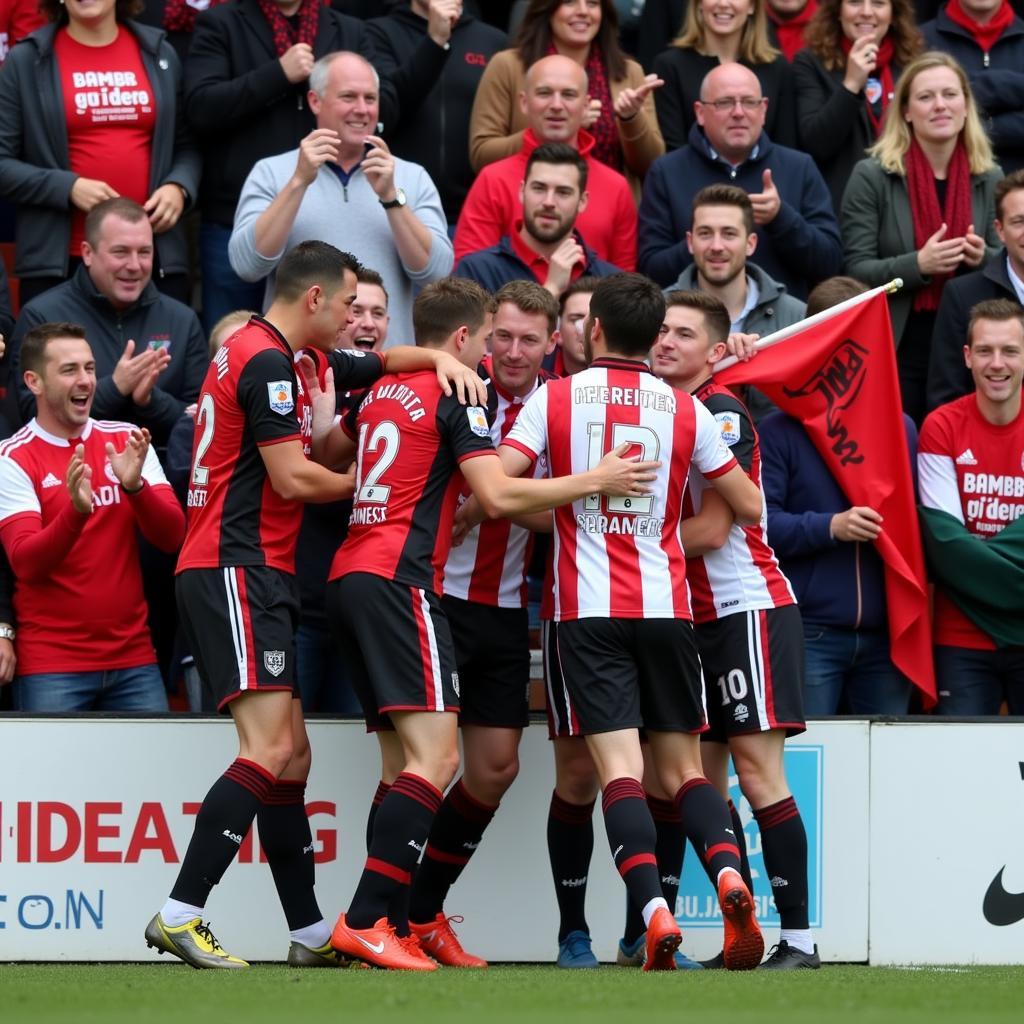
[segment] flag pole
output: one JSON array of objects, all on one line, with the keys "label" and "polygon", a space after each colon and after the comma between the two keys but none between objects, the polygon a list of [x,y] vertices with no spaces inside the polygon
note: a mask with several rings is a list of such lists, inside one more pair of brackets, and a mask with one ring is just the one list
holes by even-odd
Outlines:
[{"label": "flag pole", "polygon": [[[903,287],[903,279],[896,278],[883,285],[876,287],[826,309],[812,316],[758,339],[754,344],[755,352],[777,344],[806,329],[825,321],[882,293],[891,294]],[[735,356],[727,356],[713,366],[714,373],[732,366],[741,361]]]}]

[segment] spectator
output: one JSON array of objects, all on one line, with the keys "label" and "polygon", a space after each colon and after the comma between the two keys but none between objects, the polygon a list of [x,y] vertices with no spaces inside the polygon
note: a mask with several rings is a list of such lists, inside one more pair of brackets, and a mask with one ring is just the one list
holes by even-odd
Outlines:
[{"label": "spectator", "polygon": [[[939,715],[996,715],[1005,698],[1010,715],[1024,715],[1024,649],[1019,600],[1008,600],[1009,591],[1019,592],[1021,577],[1019,517],[1024,510],[1021,453],[1024,442],[1024,417],[1021,413],[1021,384],[1024,373],[1024,310],[1016,303],[1000,299],[984,301],[973,308],[963,355],[974,380],[976,391],[939,407],[927,417],[921,431],[918,455],[923,534],[928,561],[936,587],[934,623],[935,662]],[[990,489],[988,482],[998,482],[999,490]]]},{"label": "spectator", "polygon": [[626,179],[594,157],[594,139],[582,126],[587,107],[588,86],[586,73],[571,59],[554,54],[529,67],[519,102],[528,120],[519,152],[484,167],[470,189],[454,236],[456,260],[496,244],[503,235],[512,233],[521,208],[519,197],[528,158],[539,144],[564,143],[578,150],[587,162],[589,193],[595,201],[581,210],[580,231],[600,258],[626,269],[636,269],[636,208]]},{"label": "spectator", "polygon": [[[315,117],[306,100],[308,76],[315,60],[338,50],[356,51],[371,55],[364,23],[314,0],[239,0],[219,5],[198,17],[185,69],[185,98],[188,118],[205,155],[199,197],[201,215],[200,256],[203,290],[202,317],[207,330],[229,311],[241,308],[263,309],[263,284],[243,281],[233,271],[228,260],[228,243],[242,187],[255,162],[296,147],[315,126]],[[387,86],[381,99],[385,121],[397,116],[397,104]]]},{"label": "spectator", "polygon": [[923,49],[921,36],[913,20],[914,9],[911,0],[822,0],[805,33],[807,47],[794,58],[793,69],[800,147],[814,158],[828,185],[836,212],[840,211],[843,191],[856,162],[865,157],[867,148],[875,142],[901,70]]},{"label": "spectator", "polygon": [[818,7],[818,0],[767,0],[765,11],[769,25],[786,60],[792,63],[796,55],[805,46],[805,32],[809,23]]},{"label": "spectator", "polygon": [[588,165],[574,147],[553,142],[536,148],[529,156],[520,195],[522,217],[511,234],[503,236],[497,245],[466,256],[456,267],[456,276],[471,279],[493,292],[512,280],[535,280],[559,299],[574,280],[585,275],[603,277],[619,272],[619,268],[603,261],[587,246],[575,226],[579,214],[587,205]]},{"label": "spectator", "polygon": [[[2,260],[0,260],[0,410],[3,406],[3,401],[10,386],[9,378],[10,358],[5,359],[7,340],[11,338],[13,332],[15,321],[11,311],[10,291],[8,285],[7,273]],[[0,413],[0,439],[10,435],[13,424],[8,424],[1,410]]]},{"label": "spectator", "polygon": [[385,123],[385,132],[395,154],[422,165],[438,186],[447,221],[454,227],[474,176],[469,160],[469,127],[467,117],[488,60],[508,43],[506,34],[463,11],[462,0],[409,0],[386,16],[376,18],[367,25],[377,70],[386,78],[391,78],[401,96],[401,113],[394,124]]},{"label": "spectator", "polygon": [[973,379],[963,360],[963,340],[966,336],[971,309],[978,303],[989,299],[1006,298],[1024,305],[1024,168],[1012,173],[998,183],[995,190],[995,229],[1005,248],[980,269],[949,281],[944,289],[936,317],[928,374],[927,407],[928,411],[974,390]]},{"label": "spectator", "polygon": [[[805,303],[788,294],[786,289],[748,259],[756,252],[758,237],[755,231],[753,205],[743,189],[730,185],[713,185],[702,189],[693,199],[692,229],[687,232],[687,244],[694,262],[684,270],[671,290],[707,292],[720,300],[728,312],[732,332],[765,336],[804,318]],[[755,422],[776,408],[757,388],[747,387],[743,401]]]},{"label": "spectator", "polygon": [[637,47],[635,56],[645,69],[653,71],[655,59],[669,44],[678,32],[682,24],[688,0],[645,0],[640,25],[638,30]]},{"label": "spectator", "polygon": [[95,363],[83,328],[67,323],[39,325],[25,337],[22,353],[26,382],[37,399],[38,416],[0,447],[0,536],[16,580],[15,606],[19,627],[16,643],[19,675],[14,684],[14,707],[21,711],[159,711],[167,709],[165,689],[148,631],[135,530],[166,551],[176,550],[184,535],[184,515],[149,444],[149,432],[122,423],[98,422],[89,415],[97,385]]},{"label": "spectator", "polygon": [[166,444],[170,432],[186,406],[196,400],[208,363],[207,346],[194,311],[156,289],[153,283],[154,247],[153,231],[144,209],[128,198],[114,198],[94,206],[86,219],[81,264],[71,279],[24,305],[15,328],[11,343],[12,392],[16,391],[19,423],[34,415],[35,394],[22,376],[26,368],[19,351],[29,330],[44,322],[68,321],[84,325],[90,339],[97,381],[91,401],[98,420],[128,420],[148,429],[158,447]]},{"label": "spectator", "polygon": [[44,25],[46,20],[39,11],[37,0],[4,0],[0,5],[0,64],[2,64],[13,46],[32,32]]},{"label": "spectator", "polygon": [[645,77],[642,67],[622,53],[618,40],[618,17],[612,0],[531,0],[516,37],[515,48],[500,52],[490,62],[481,81],[472,110],[470,125],[470,159],[475,170],[480,171],[485,165],[517,152],[522,147],[526,116],[519,102],[527,69],[552,52],[573,59],[588,75],[590,104],[583,125],[595,139],[593,158],[628,176],[636,194],[649,166],[665,149],[651,93],[661,82],[653,75]]},{"label": "spectator", "polygon": [[974,103],[965,72],[950,56],[929,52],[913,60],[904,70],[886,115],[882,131],[868,158],[856,164],[843,198],[841,218],[847,273],[873,287],[899,277],[904,288],[889,297],[904,411],[918,424],[923,417],[931,338],[943,285],[958,271],[978,268],[996,252],[994,189],[1000,175]]},{"label": "spectator", "polygon": [[[0,79],[0,194],[17,205],[16,269],[23,303],[66,280],[78,265],[86,215],[98,202],[119,195],[143,205],[156,238],[155,263],[159,288],[185,303],[190,297],[185,233],[178,220],[198,190],[200,157],[186,131],[181,99],[182,74],[178,58],[160,31],[126,19],[142,9],[139,0],[87,4],[40,0],[40,9],[52,22],[11,51]],[[65,110],[81,111],[81,116],[65,118]]]},{"label": "spectator", "polygon": [[694,126],[700,119],[698,105],[704,98],[703,84],[709,72],[723,64],[738,63],[756,75],[761,93],[768,100],[760,105],[762,122],[773,141],[788,146],[796,145],[793,93],[790,68],[784,56],[768,41],[764,0],[740,0],[727,4],[714,0],[693,0],[688,5],[681,33],[655,61],[655,71],[666,83],[656,94],[657,116],[669,151],[686,146]]},{"label": "spectator", "polygon": [[[393,157],[385,141],[373,133],[379,110],[378,78],[372,66],[358,54],[341,52],[319,59],[310,75],[309,104],[317,118],[317,128],[303,139],[299,148],[258,162],[244,184],[228,249],[232,266],[242,279],[253,281],[270,276],[285,252],[306,239],[320,239],[357,254],[360,260],[379,269],[391,299],[392,342],[408,342],[412,337],[411,308],[415,288],[448,275],[454,262],[437,188],[421,166]],[[273,278],[267,281],[267,300],[273,293]]]},{"label": "spectator", "polygon": [[673,283],[691,261],[684,238],[691,225],[692,197],[708,184],[737,184],[751,196],[758,233],[758,265],[792,294],[801,299],[816,282],[840,270],[842,252],[840,236],[825,182],[809,156],[773,142],[764,130],[765,102],[755,73],[738,64],[723,64],[706,74],[697,106],[698,122],[691,130],[688,145],[656,161],[646,180],[639,213],[639,268],[664,288]]},{"label": "spectator", "polygon": [[[865,505],[852,507],[799,421],[777,412],[760,421],[762,481],[767,511],[768,538],[796,595],[803,619],[805,651],[804,710],[809,718],[839,714],[907,714],[912,684],[891,662],[883,564],[872,543],[883,529],[878,511]],[[837,277],[818,284],[808,299],[807,315],[812,315],[867,290],[853,278]],[[912,463],[916,452],[916,431],[910,418],[903,417]]]},{"label": "spectator", "polygon": [[[5,551],[0,544],[0,689],[13,681],[17,661],[14,643],[16,638],[15,619],[13,608],[13,579]],[[0,699],[0,704],[7,710],[7,703]]]},{"label": "spectator", "polygon": [[[563,294],[560,301],[560,312],[556,337],[557,347],[550,362],[552,371],[557,377],[570,376],[586,368],[589,362],[584,346],[584,323],[589,310],[590,298],[599,280],[597,277],[585,276],[576,279]],[[548,359],[544,365],[548,369]]]},{"label": "spectator", "polygon": [[985,126],[999,162],[1006,174],[1024,167],[1024,20],[1015,13],[1008,0],[951,0],[922,29],[928,48],[947,52],[955,58],[968,74],[976,100],[985,117]]}]

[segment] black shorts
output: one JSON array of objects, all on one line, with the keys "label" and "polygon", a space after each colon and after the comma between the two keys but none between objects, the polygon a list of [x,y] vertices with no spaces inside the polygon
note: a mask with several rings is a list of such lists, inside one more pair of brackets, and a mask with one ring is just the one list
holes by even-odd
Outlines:
[{"label": "black shorts", "polygon": [[702,738],[724,743],[729,736],[785,729],[790,736],[805,731],[803,707],[804,639],[800,613],[796,604],[784,607],[735,613],[694,627],[706,678],[707,704],[710,729]]},{"label": "black shorts", "polygon": [[296,578],[275,568],[250,566],[185,570],[176,577],[176,599],[185,635],[202,679],[209,688],[219,711],[243,693],[288,690],[298,697],[295,674],[294,638],[298,623],[300,603]]},{"label": "black shorts", "polygon": [[691,622],[679,619],[630,619],[588,618],[558,622],[556,634],[557,651],[564,676],[568,735],[585,735],[631,728],[690,733],[701,733],[706,727],[701,669]]},{"label": "black shorts", "polygon": [[529,723],[530,656],[528,611],[524,608],[501,608],[444,595],[441,604],[447,617],[453,641],[460,682],[460,723],[505,728],[525,728]]},{"label": "black shorts", "polygon": [[559,654],[557,637],[558,623],[552,620],[542,620],[541,625],[541,644],[545,682],[546,712],[547,716],[549,739],[554,739],[579,735],[579,731],[573,732],[573,723],[570,712],[569,696],[566,687]]},{"label": "black shorts", "polygon": [[326,609],[330,626],[352,671],[353,685],[362,706],[368,730],[391,728],[388,711],[459,712],[459,679],[449,625],[437,594],[368,573],[351,573],[327,584]]}]

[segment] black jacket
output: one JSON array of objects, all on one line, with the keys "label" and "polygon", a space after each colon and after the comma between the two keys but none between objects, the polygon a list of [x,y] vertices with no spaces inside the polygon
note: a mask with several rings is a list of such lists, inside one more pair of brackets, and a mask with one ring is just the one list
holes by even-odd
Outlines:
[{"label": "black jacket", "polygon": [[951,279],[945,284],[935,321],[928,372],[926,396],[926,407],[929,412],[941,405],[975,391],[973,378],[964,361],[963,348],[967,341],[967,329],[970,318],[970,311],[977,303],[991,299],[1008,299],[1019,303],[1017,294],[1009,278],[1007,270],[1007,254],[1004,248],[980,270]]},{"label": "black jacket", "polygon": [[[796,54],[792,66],[798,125],[799,148],[811,155],[822,174],[831,193],[835,214],[839,213],[844,189],[855,164],[866,157],[866,149],[876,141],[866,106],[864,93],[852,94],[842,84],[845,68],[827,71],[818,56],[805,48]],[[892,66],[893,81],[899,78],[900,68]]]},{"label": "black jacket", "polygon": [[[690,130],[697,122],[693,103],[699,99],[701,85],[705,76],[720,64],[718,58],[701,54],[694,50],[669,46],[654,60],[654,69],[666,83],[654,92],[658,120],[668,151],[687,145]],[[797,145],[795,108],[791,67],[781,53],[772,63],[752,65],[740,62],[754,73],[761,85],[762,93],[768,100],[764,130],[777,144],[792,147]]]},{"label": "black jacket", "polygon": [[402,6],[386,17],[374,18],[367,27],[378,73],[391,80],[398,93],[401,114],[393,124],[384,121],[384,135],[395,155],[422,165],[437,185],[448,222],[455,223],[474,176],[469,159],[469,112],[486,64],[493,54],[507,47],[507,37],[500,30],[464,15],[454,27],[447,50],[436,45],[427,34],[427,20]]},{"label": "black jacket", "polygon": [[[272,31],[256,0],[236,0],[203,12],[198,15],[185,70],[185,98],[187,118],[199,139],[206,160],[199,200],[204,219],[231,228],[241,188],[257,160],[294,149],[317,125],[307,103],[308,83],[289,84],[277,56]],[[372,60],[364,23],[325,6],[322,10],[313,49],[316,59],[338,50],[357,51]],[[380,117],[386,123],[398,115],[393,90],[387,82],[382,82]]]},{"label": "black jacket", "polygon": [[[117,311],[97,289],[83,264],[70,280],[38,296],[22,309],[11,340],[12,392],[16,393],[20,423],[35,415],[35,398],[23,382],[20,366],[20,343],[29,329],[41,323],[66,321],[83,325],[96,362],[97,385],[91,413],[95,419],[127,421],[149,429],[156,445],[163,446],[185,407],[197,399],[209,364],[207,343],[196,315],[189,307],[160,293],[151,281],[133,307]],[[117,390],[111,375],[129,339],[134,340],[137,354],[152,346],[167,346],[172,359],[159,378],[148,405],[141,408]]]},{"label": "black jacket", "polygon": [[[0,74],[0,194],[17,205],[17,241],[14,271],[18,277],[62,277],[67,276],[71,230],[70,191],[78,176],[70,170],[64,101],[53,47],[57,28],[51,23],[28,36],[11,50]],[[152,139],[149,192],[171,181],[184,187],[193,201],[199,188],[200,154],[186,126],[181,95],[182,75],[180,62],[162,30],[130,21],[124,24],[135,35],[154,96],[157,117]],[[180,220],[174,228],[154,237],[159,266],[165,274],[187,273],[190,268],[183,224]]]},{"label": "black jacket", "polygon": [[985,117],[985,124],[1001,167],[1006,175],[1024,166],[1024,20],[1017,16],[986,54],[966,29],[952,21],[943,7],[932,22],[920,26],[929,48],[943,51],[955,57],[969,76],[976,100]]}]

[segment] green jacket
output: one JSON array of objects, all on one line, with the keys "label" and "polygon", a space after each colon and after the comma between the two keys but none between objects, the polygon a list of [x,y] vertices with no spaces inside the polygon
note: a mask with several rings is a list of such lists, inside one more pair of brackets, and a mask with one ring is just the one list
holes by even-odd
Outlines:
[{"label": "green jacket", "polygon": [[[895,278],[902,278],[905,287],[888,297],[895,341],[898,348],[912,306],[914,292],[928,281],[918,267],[909,197],[904,176],[883,171],[877,159],[869,158],[856,163],[843,197],[841,225],[846,273],[873,287],[882,285]],[[997,167],[985,174],[972,176],[972,207],[975,229],[986,241],[986,262],[999,251],[1001,244],[994,227],[995,210],[994,193],[996,183],[1003,177],[1001,170]]]},{"label": "green jacket", "polygon": [[1009,524],[999,533],[986,540],[971,534],[957,518],[941,510],[919,506],[923,545],[931,577],[971,621],[994,641],[999,648],[1024,645],[1024,517]]}]

